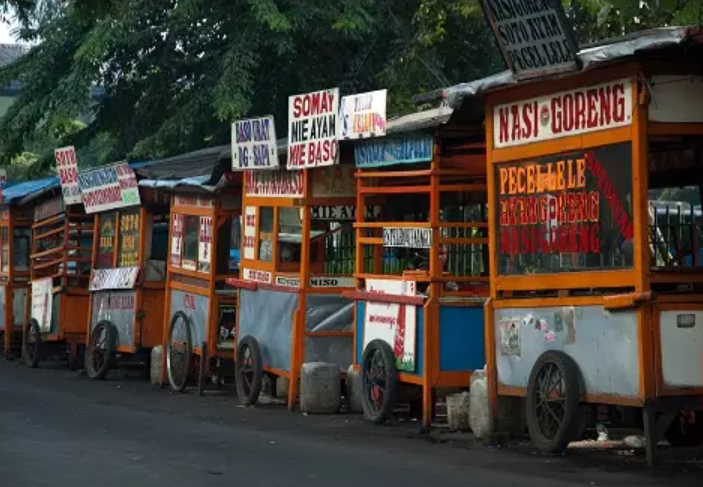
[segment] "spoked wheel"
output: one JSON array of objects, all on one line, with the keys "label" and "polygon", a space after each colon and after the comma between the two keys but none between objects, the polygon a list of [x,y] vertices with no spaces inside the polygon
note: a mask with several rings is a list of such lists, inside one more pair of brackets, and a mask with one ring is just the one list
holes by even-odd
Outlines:
[{"label": "spoked wheel", "polygon": [[176,392],[180,392],[184,391],[186,386],[191,367],[193,352],[193,347],[191,325],[189,318],[182,311],[178,311],[173,316],[170,324],[169,335],[166,353],[168,377],[171,388]]},{"label": "spoked wheel", "polygon": [[546,453],[564,453],[569,442],[575,439],[581,429],[580,390],[578,367],[571,357],[561,352],[549,351],[541,355],[532,369],[527,388],[527,424],[533,444],[540,450]]},{"label": "spoked wheel", "polygon": [[25,328],[23,354],[25,364],[32,368],[38,367],[41,359],[42,341],[40,329],[37,320],[32,318],[28,323]]},{"label": "spoked wheel", "polygon": [[236,386],[238,395],[242,404],[248,406],[253,405],[257,402],[261,391],[263,379],[263,362],[260,347],[257,340],[250,336],[244,336],[237,347],[236,364]]},{"label": "spoked wheel", "polygon": [[369,343],[364,351],[362,363],[362,378],[363,382],[362,405],[365,417],[372,422],[380,424],[388,420],[394,408],[396,399],[398,379],[398,374],[395,356],[389,344],[382,340],[374,340]]},{"label": "spoked wheel", "polygon": [[90,334],[86,355],[86,369],[88,377],[95,380],[103,380],[114,365],[117,345],[117,331],[113,324],[108,321],[104,320],[98,323]]},{"label": "spoked wheel", "polygon": [[694,411],[683,409],[679,413],[666,431],[664,436],[669,443],[674,447],[697,447],[703,445],[703,411]]}]

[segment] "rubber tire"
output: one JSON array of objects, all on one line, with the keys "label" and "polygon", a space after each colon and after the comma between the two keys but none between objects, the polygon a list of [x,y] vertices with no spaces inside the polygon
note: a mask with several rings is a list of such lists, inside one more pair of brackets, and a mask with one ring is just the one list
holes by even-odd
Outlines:
[{"label": "rubber tire", "polygon": [[[580,372],[577,365],[571,357],[561,351],[546,351],[538,358],[533,367],[528,382],[526,408],[526,421],[532,442],[536,449],[544,453],[560,454],[565,451],[569,443],[578,437],[583,424],[583,414],[580,403]],[[564,379],[565,386],[564,395],[564,419],[553,438],[547,438],[541,433],[536,415],[537,385],[537,380],[539,372],[543,366],[550,362],[556,365],[560,370]]]},{"label": "rubber tire", "polygon": [[695,425],[692,426],[687,432],[683,432],[680,427],[678,415],[664,433],[665,439],[669,442],[672,447],[681,448],[698,447],[703,445],[703,411],[695,411],[696,419]]},{"label": "rubber tire", "polygon": [[[175,392],[183,392],[186,387],[192,364],[193,352],[193,345],[191,325],[190,320],[184,312],[178,311],[173,315],[169,325],[169,335],[166,343],[166,347],[164,351],[166,362],[167,375],[171,389]],[[170,356],[171,338],[174,327],[174,323],[178,317],[185,321],[187,330],[186,337],[187,345],[190,352],[187,356],[185,365],[186,373],[186,377],[182,384],[176,384],[173,379],[169,364],[170,362],[169,358]]]},{"label": "rubber tire", "polygon": [[[398,384],[398,374],[396,360],[394,353],[389,344],[382,340],[377,339],[370,342],[366,347],[363,354],[361,374],[362,384],[362,406],[365,418],[370,421],[376,424],[381,424],[387,421],[391,416],[396,403]],[[386,390],[384,395],[383,402],[379,410],[375,411],[369,400],[369,393],[365,382],[367,361],[371,353],[376,351],[380,353],[386,372]]]},{"label": "rubber tire", "polygon": [[[33,368],[37,368],[41,360],[41,354],[43,346],[39,325],[36,319],[30,319],[25,328],[25,336],[23,342],[23,359],[28,367]],[[26,338],[29,334],[30,328],[34,328],[36,335],[37,339],[36,346],[36,350],[34,355],[31,361],[26,361],[27,353],[26,355],[27,345]]]},{"label": "rubber tire", "polygon": [[[256,404],[261,392],[264,374],[263,369],[263,361],[260,347],[257,340],[251,336],[244,336],[237,346],[236,365],[236,388],[239,399],[242,405],[251,406]],[[240,374],[240,370],[242,369],[243,351],[245,347],[249,347],[253,362],[254,372],[249,393],[248,395],[244,389],[244,381]]]},{"label": "rubber tire", "polygon": [[[95,327],[90,334],[86,350],[85,361],[86,373],[89,378],[95,380],[104,380],[108,373],[115,366],[117,347],[117,331],[113,324],[106,320],[101,320]],[[101,328],[105,328],[106,332],[105,349],[105,359],[102,365],[99,369],[95,370],[92,363],[91,345],[93,342],[93,337]]]}]

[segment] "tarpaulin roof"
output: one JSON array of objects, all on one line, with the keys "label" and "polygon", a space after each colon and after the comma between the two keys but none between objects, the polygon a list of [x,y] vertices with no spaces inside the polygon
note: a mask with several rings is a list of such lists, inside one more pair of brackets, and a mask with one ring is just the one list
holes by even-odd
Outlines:
[{"label": "tarpaulin roof", "polygon": [[58,177],[50,177],[42,179],[30,181],[20,182],[2,189],[2,203],[14,205],[22,205],[42,195],[56,190],[60,188],[60,183]]}]

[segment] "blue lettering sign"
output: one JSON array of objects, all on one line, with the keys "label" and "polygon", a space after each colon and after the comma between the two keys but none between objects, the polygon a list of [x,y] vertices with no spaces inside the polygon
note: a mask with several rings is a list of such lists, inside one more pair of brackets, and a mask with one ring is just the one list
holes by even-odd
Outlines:
[{"label": "blue lettering sign", "polygon": [[360,142],[355,145],[355,158],[356,166],[361,168],[386,166],[398,164],[408,164],[432,161],[434,143],[432,135],[426,134],[414,134],[406,136],[394,136],[369,140]]}]

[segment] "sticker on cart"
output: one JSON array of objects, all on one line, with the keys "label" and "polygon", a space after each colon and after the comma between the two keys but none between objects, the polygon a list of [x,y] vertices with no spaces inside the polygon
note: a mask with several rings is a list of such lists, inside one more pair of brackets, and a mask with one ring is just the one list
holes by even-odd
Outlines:
[{"label": "sticker on cart", "polygon": [[171,252],[170,259],[171,265],[179,267],[182,265],[182,254],[183,232],[183,223],[184,217],[182,214],[174,213],[172,218],[171,241]]},{"label": "sticker on cart", "polygon": [[212,250],[213,226],[213,221],[212,217],[200,216],[198,250],[198,271],[208,273],[211,268]]},{"label": "sticker on cart", "polygon": [[521,356],[521,349],[520,318],[506,318],[500,320],[499,326],[500,332],[500,351],[503,356]]},{"label": "sticker on cart", "polygon": [[41,333],[47,333],[51,331],[52,309],[52,278],[48,278],[32,281],[31,313],[31,317],[37,321]]}]

